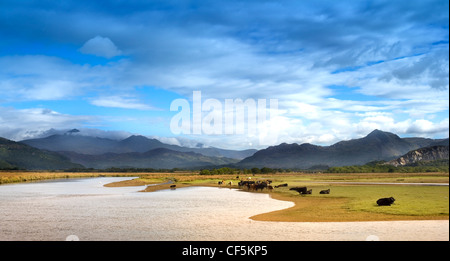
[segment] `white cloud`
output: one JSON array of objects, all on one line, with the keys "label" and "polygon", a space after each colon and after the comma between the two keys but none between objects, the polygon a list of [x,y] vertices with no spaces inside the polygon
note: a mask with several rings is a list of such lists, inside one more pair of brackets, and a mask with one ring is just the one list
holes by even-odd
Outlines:
[{"label": "white cloud", "polygon": [[64,60],[59,58],[37,55],[29,55],[25,56],[8,56],[0,57],[0,66],[2,69],[0,72],[0,90],[4,99],[16,101],[27,100],[56,100],[65,98],[78,92],[85,85],[78,75],[84,75],[84,70],[81,66],[74,65]]},{"label": "white cloud", "polygon": [[62,114],[49,109],[42,108],[20,109],[21,110],[7,107],[0,107],[0,137],[2,137],[14,140],[21,140],[35,137],[50,129],[54,128],[58,129],[77,128],[91,122],[95,122],[95,117],[91,116],[81,116]]},{"label": "white cloud", "polygon": [[[363,94],[388,99],[433,99],[439,98],[441,101],[444,95],[448,93],[449,85],[449,72],[448,67],[449,63],[448,56],[448,44],[445,48],[440,46],[432,47],[425,53],[418,55],[414,54],[396,59],[386,60],[376,64],[363,67],[357,70],[339,73],[340,77],[336,78],[341,84],[350,86],[359,87],[358,91]],[[448,104],[448,96],[446,100]]]},{"label": "white cloud", "polygon": [[120,108],[125,109],[147,110],[155,110],[155,108],[147,104],[141,103],[138,99],[134,98],[117,96],[108,96],[106,97],[101,97],[91,100],[91,104],[102,107]]},{"label": "white cloud", "polygon": [[436,134],[446,133],[448,138],[449,130],[449,118],[445,119],[440,122],[435,123],[424,119],[418,120],[415,121],[410,124],[407,129],[406,132],[410,134],[414,134],[422,136],[431,137]]},{"label": "white cloud", "polygon": [[41,55],[25,55],[23,56],[6,56],[0,57],[0,91],[3,101],[15,102],[28,101],[62,100],[73,98],[77,96],[83,95],[88,91],[94,91],[100,87],[111,84],[114,82],[121,86],[117,79],[118,71],[122,70],[122,63],[115,63],[102,66],[79,65],[70,62],[61,58]]},{"label": "white cloud", "polygon": [[97,36],[87,41],[79,50],[82,53],[86,54],[90,54],[102,57],[108,58],[108,59],[122,54],[122,51],[117,48],[117,46],[107,37]]},{"label": "white cloud", "polygon": [[395,119],[393,114],[387,113],[370,113],[372,114],[367,114],[362,119],[351,125],[362,137],[375,129],[391,132],[400,135],[427,137],[439,136],[442,137],[448,137],[449,133],[449,119],[447,118],[439,122],[434,122],[424,119],[417,119],[415,120],[410,118],[405,120],[399,121]]}]

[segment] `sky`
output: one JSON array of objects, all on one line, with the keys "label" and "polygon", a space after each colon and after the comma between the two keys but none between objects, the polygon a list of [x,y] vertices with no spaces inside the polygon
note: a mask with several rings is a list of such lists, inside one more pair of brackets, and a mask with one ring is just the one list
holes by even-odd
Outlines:
[{"label": "sky", "polygon": [[[157,138],[165,142],[180,145],[194,145],[198,142],[208,146],[233,149],[261,148],[282,143],[306,143],[329,145],[339,141],[363,137],[375,129],[391,132],[403,137],[448,138],[449,132],[449,2],[445,0],[350,1],[298,0],[275,1],[265,0],[227,0],[95,1],[18,1],[0,0],[0,136],[17,141],[59,133],[75,128],[82,131],[78,134],[121,139],[133,134]],[[258,117],[257,133],[248,131],[248,126],[255,122],[255,115],[244,113],[245,133],[222,131],[239,121],[225,122],[227,115],[237,115],[237,111],[224,109],[227,100],[266,101],[266,118]],[[191,108],[182,120],[190,121],[185,132],[177,133],[171,124],[186,107],[171,110],[171,103],[184,99]],[[202,109],[199,121],[194,120],[194,92],[201,92]],[[215,133],[193,131],[198,124],[217,126],[221,120],[224,128]],[[271,99],[277,101],[277,109],[268,106]],[[208,108],[208,100],[217,106]]]}]

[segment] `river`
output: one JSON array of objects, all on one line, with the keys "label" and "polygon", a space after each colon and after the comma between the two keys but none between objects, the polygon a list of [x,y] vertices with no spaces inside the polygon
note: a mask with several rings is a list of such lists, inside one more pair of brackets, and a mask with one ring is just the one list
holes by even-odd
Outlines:
[{"label": "river", "polygon": [[32,183],[10,184],[0,186],[0,240],[5,241],[13,240],[26,241],[44,240],[59,241],[68,239],[85,241],[108,240],[194,241],[198,240],[243,241],[253,240],[264,241],[278,240],[283,241],[362,241],[366,240],[399,241],[422,240],[449,241],[449,221],[400,221],[366,222],[270,222],[254,221],[248,218],[254,215],[291,207],[293,203],[273,199],[263,193],[250,193],[228,188],[194,187],[160,191],[149,193],[137,192],[145,187],[104,187],[105,184],[130,178],[101,177],[100,178],[56,180]]}]

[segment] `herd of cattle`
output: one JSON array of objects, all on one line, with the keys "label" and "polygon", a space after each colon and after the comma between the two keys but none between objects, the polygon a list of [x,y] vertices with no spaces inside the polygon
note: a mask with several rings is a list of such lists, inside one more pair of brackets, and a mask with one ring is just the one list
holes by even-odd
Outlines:
[{"label": "herd of cattle", "polygon": [[[307,187],[294,187],[289,189],[292,190],[296,191],[301,195],[312,194],[312,189],[308,190]],[[326,189],[328,190],[322,190],[318,193],[321,194],[330,194],[330,189]]]},{"label": "herd of cattle", "polygon": [[[276,188],[284,187],[288,187],[287,183],[276,185],[278,186],[273,186],[271,185],[272,181],[271,180],[259,181],[241,180],[238,184],[239,188],[247,188],[248,191],[255,191],[262,190],[266,189],[270,191]],[[295,190],[301,195],[312,194],[312,189],[308,190],[307,187],[293,187],[289,189],[291,190]],[[324,190],[320,191],[320,194],[330,194],[330,189],[326,189],[328,190]],[[224,183],[219,181],[219,185],[221,185]],[[233,184],[231,182],[227,184],[229,185]]]},{"label": "herd of cattle", "polygon": [[[255,191],[267,189],[267,190],[271,191],[275,188],[288,187],[288,184],[286,183],[275,186],[271,186],[272,180],[257,181],[245,180],[241,180],[238,184],[239,188],[245,188],[249,191]],[[393,204],[395,200],[392,196],[388,198],[380,198],[376,202],[378,206],[389,206]],[[297,191],[301,195],[305,195],[312,194],[312,189],[307,190],[307,187],[293,187],[288,190]],[[321,190],[318,194],[330,194],[330,188],[325,190]],[[225,181],[219,181],[217,185],[223,185]],[[231,181],[226,184],[232,187],[232,183]]]},{"label": "herd of cattle", "polygon": [[246,180],[248,181],[241,180],[238,184],[239,188],[241,188],[243,187],[250,191],[255,191],[262,190],[266,189],[270,191],[273,190],[274,187],[271,185],[272,181],[271,180],[259,181],[254,181]]}]

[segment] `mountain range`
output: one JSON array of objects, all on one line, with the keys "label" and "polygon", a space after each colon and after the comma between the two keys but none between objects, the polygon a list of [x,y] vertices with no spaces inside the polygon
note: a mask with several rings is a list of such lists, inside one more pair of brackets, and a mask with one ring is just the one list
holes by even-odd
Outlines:
[{"label": "mountain range", "polygon": [[211,147],[205,148],[191,148],[174,145],[166,144],[156,139],[150,139],[144,136],[134,135],[122,140],[116,140],[105,138],[68,134],[64,135],[58,134],[44,138],[23,140],[22,143],[41,149],[60,152],[65,151],[88,155],[99,155],[107,153],[130,153],[135,152],[140,153],[144,153],[154,149],[162,148],[179,152],[192,152],[211,157],[224,157],[234,159],[241,160],[254,154],[257,150],[252,149],[237,151],[239,150],[228,150]]},{"label": "mountain range", "polygon": [[159,141],[142,136],[134,135],[122,140],[115,140],[74,134],[54,135],[44,138],[25,140],[21,142],[16,142],[5,139],[0,139],[0,169],[16,168],[29,169],[64,169],[84,167],[102,169],[111,167],[168,169],[177,168],[189,168],[193,169],[226,166],[241,168],[265,167],[287,169],[310,169],[318,166],[322,168],[340,166],[361,165],[374,161],[389,161],[394,160],[413,150],[433,146],[449,147],[449,139],[407,138],[400,138],[397,134],[375,130],[363,138],[341,141],[329,146],[320,146],[307,143],[301,144],[282,144],[257,151],[253,150],[234,151],[215,148],[190,148],[166,144]]},{"label": "mountain range", "polygon": [[187,169],[204,168],[232,164],[236,163],[240,160],[222,157],[212,157],[193,152],[183,152],[175,151],[163,148],[156,148],[143,153],[139,152],[113,153],[108,153],[97,155],[80,154],[75,152],[58,152],[62,155],[77,163],[89,168],[102,169],[114,167],[121,168],[142,168],[165,169],[182,168]]},{"label": "mountain range", "polygon": [[260,150],[253,155],[239,162],[237,166],[242,168],[259,167],[279,168],[302,169],[314,168],[316,166],[323,166],[333,167],[338,166],[361,165],[374,161],[388,161],[397,158],[414,149],[436,145],[449,146],[449,139],[439,139],[439,140],[423,138],[401,138],[395,134],[378,130],[374,130],[365,137],[346,141],[341,141],[330,146],[319,146],[306,143],[301,145],[297,144],[288,144],[284,143],[277,146],[272,146],[266,149]]},{"label": "mountain range", "polygon": [[56,152],[74,162],[88,168],[104,169],[112,167],[125,168],[148,168],[161,169],[206,167],[224,165],[237,163],[241,159],[252,154],[257,150],[236,151],[214,148],[190,148],[173,145],[165,144],[155,139],[150,139],[144,136],[134,135],[122,140],[117,140],[87,136],[67,134],[65,135],[53,135],[45,138],[25,140],[21,143],[44,150]]}]

